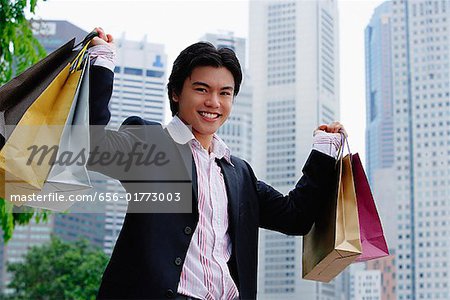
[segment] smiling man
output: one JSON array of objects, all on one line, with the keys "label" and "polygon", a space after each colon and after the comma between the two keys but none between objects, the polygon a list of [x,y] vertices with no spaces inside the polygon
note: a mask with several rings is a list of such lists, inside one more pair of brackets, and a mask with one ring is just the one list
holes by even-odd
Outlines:
[{"label": "smiling man", "polygon": [[[98,299],[256,299],[257,284],[258,230],[264,228],[292,235],[304,235],[309,231],[317,216],[319,209],[334,197],[336,186],[335,157],[340,144],[339,131],[345,131],[340,122],[319,126],[315,132],[313,149],[303,169],[304,175],[287,195],[283,195],[267,184],[257,179],[248,163],[232,155],[226,144],[216,133],[230,115],[234,98],[238,94],[242,78],[240,63],[231,49],[217,49],[210,44],[201,42],[194,44],[183,50],[174,62],[168,85],[168,95],[173,118],[166,130],[160,129],[162,134],[179,145],[188,147],[193,160],[192,213],[142,214],[128,212],[110,261],[105,271],[98,295]],[[108,106],[113,84],[114,52],[113,38],[97,28],[99,35],[90,51],[93,64],[91,71],[90,119],[92,125],[106,125],[110,117]],[[106,145],[112,150],[122,150],[130,145],[133,134],[121,128],[118,132],[108,131],[97,144]],[[156,124],[138,117],[130,117],[123,124],[139,125]],[[122,181],[128,192],[127,182]],[[151,135],[144,138],[151,140]]]},{"label": "smiling man", "polygon": [[192,133],[205,149],[209,150],[213,136],[218,129],[227,119],[231,111],[234,96],[238,93],[242,79],[242,75],[239,63],[233,51],[226,48],[216,49],[209,43],[197,43],[184,50],[178,57],[174,63],[173,70],[168,82],[168,94],[173,117],[180,118],[184,123],[192,126]]}]

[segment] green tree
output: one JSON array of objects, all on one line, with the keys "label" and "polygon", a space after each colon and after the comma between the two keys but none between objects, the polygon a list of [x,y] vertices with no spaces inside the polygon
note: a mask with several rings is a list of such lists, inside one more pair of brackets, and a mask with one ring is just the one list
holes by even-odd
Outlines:
[{"label": "green tree", "polygon": [[0,0],[0,85],[9,81],[14,75],[19,74],[35,63],[46,54],[44,49],[38,41],[33,35],[30,22],[26,18],[25,14],[27,9],[33,15],[38,0]]},{"label": "green tree", "polygon": [[8,288],[14,289],[12,294],[5,296],[5,299],[12,300],[26,300],[33,299],[37,300],[56,299],[71,299],[75,300],[80,299],[95,299],[96,294],[100,284],[101,277],[108,261],[107,255],[99,249],[92,248],[87,241],[83,240],[73,243],[64,242],[57,238],[52,237],[51,242],[44,245],[30,248],[23,262],[8,265],[8,270],[12,275],[12,280],[8,286]]},{"label": "green tree", "polygon": [[36,210],[32,208],[23,206],[24,207],[19,207],[15,206],[10,202],[3,200],[5,199],[0,198],[0,230],[3,234],[2,238],[6,244],[11,237],[12,237],[14,229],[16,225],[23,225],[28,224],[33,217],[33,215],[37,224],[41,221],[47,221],[49,212],[45,210]]},{"label": "green tree", "polygon": [[[33,14],[38,0],[0,0],[0,85],[6,83],[14,76],[21,73],[40,59],[46,55],[45,50],[34,37],[32,32],[30,22],[25,18],[26,10]],[[46,213],[36,213],[31,209],[25,209],[15,212],[13,206],[0,198],[0,226],[3,232],[3,239],[7,242],[11,237],[16,224],[27,224],[34,215],[37,221],[46,219]]]}]

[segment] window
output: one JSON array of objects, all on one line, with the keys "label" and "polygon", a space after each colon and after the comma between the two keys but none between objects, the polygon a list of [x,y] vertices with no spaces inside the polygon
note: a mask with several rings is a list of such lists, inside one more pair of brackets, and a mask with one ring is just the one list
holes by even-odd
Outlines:
[{"label": "window", "polygon": [[141,76],[143,75],[143,69],[133,68],[125,67],[124,70],[124,74],[132,75],[136,75]]}]

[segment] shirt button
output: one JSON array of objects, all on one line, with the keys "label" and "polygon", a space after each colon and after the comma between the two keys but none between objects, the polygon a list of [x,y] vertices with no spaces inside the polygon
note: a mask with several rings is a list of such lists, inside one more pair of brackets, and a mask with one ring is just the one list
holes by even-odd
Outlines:
[{"label": "shirt button", "polygon": [[192,232],[192,231],[191,227],[187,226],[184,228],[184,232],[186,235],[190,235]]},{"label": "shirt button", "polygon": [[182,259],[179,257],[177,257],[174,262],[176,264],[174,265],[180,266],[182,263]]},{"label": "shirt button", "polygon": [[174,291],[172,289],[168,289],[166,292],[166,297],[169,298],[173,298],[175,295]]}]

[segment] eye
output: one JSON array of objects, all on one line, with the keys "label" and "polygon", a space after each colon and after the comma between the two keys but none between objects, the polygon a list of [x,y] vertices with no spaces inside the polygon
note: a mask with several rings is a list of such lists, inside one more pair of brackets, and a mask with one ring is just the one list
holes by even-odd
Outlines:
[{"label": "eye", "polygon": [[227,96],[231,96],[231,93],[227,91],[223,91],[222,93],[221,91],[221,95]]},{"label": "eye", "polygon": [[203,93],[207,92],[208,91],[204,88],[195,88],[195,90],[200,92]]}]

